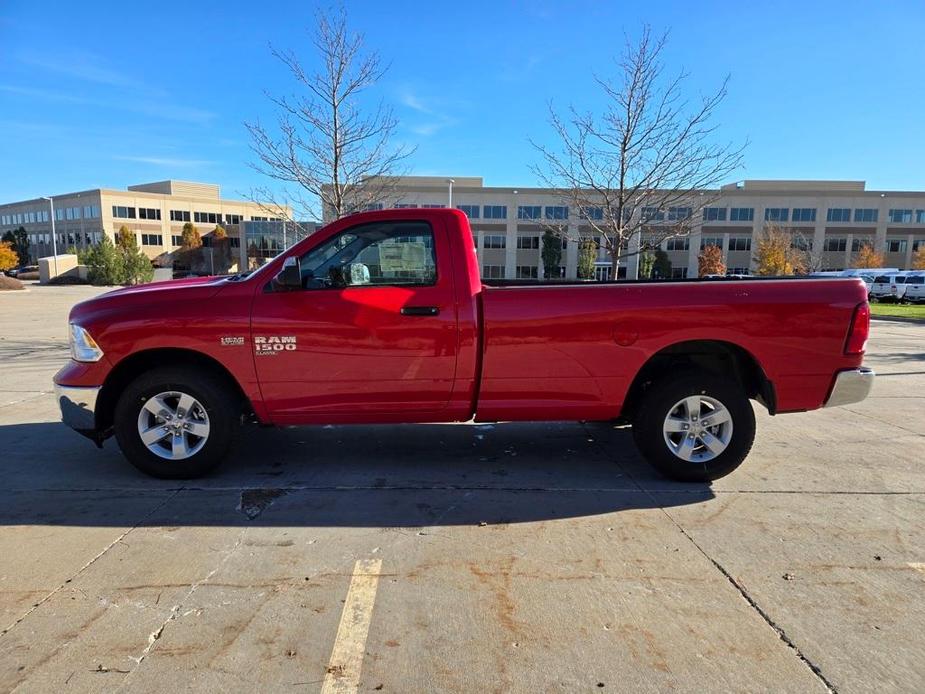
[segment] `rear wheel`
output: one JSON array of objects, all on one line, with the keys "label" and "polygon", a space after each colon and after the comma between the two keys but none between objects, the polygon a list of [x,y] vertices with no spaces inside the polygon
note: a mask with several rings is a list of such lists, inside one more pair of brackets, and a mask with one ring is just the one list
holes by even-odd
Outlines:
[{"label": "rear wheel", "polygon": [[739,383],[708,372],[696,372],[657,381],[646,391],[633,425],[634,440],[642,455],[663,474],[678,481],[699,482],[715,480],[735,470],[746,457],[753,443],[755,431],[754,411]]},{"label": "rear wheel", "polygon": [[127,459],[140,470],[155,477],[178,479],[198,477],[210,471],[219,464],[228,451],[236,425],[235,396],[220,379],[186,368],[161,368],[141,375],[128,385],[116,404],[114,423],[115,434],[120,447]]}]

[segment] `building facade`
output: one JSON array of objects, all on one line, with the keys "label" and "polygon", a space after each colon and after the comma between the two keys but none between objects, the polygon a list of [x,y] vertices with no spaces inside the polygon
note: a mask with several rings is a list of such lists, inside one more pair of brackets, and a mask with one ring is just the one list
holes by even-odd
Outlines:
[{"label": "building facade", "polygon": [[[291,213],[287,208],[268,213],[268,207],[254,202],[234,201],[221,198],[219,186],[214,184],[169,180],[130,186],[125,190],[104,189],[100,188],[53,196],[54,222],[58,253],[63,253],[70,247],[80,249],[99,242],[104,234],[113,239],[123,225],[135,233],[138,246],[152,259],[166,265],[170,263],[170,254],[180,246],[183,224],[192,221],[203,237],[205,246],[209,241],[208,236],[218,224],[227,230],[236,257],[240,246],[240,225],[244,222],[288,218]],[[41,198],[0,205],[0,234],[23,227],[28,234],[32,259],[52,255],[52,206],[49,200]]]},{"label": "building facade", "polygon": [[[769,222],[791,231],[812,258],[813,270],[847,269],[861,246],[868,243],[885,255],[885,267],[911,268],[912,254],[925,244],[925,192],[889,191],[867,191],[864,181],[790,181],[748,180],[723,186],[719,191],[705,191],[710,204],[649,211],[647,224],[671,223],[672,212],[694,209],[698,211],[687,236],[666,239],[658,245],[669,255],[674,277],[697,276],[699,250],[708,245],[720,246],[729,273],[748,274],[754,269],[754,241]],[[391,200],[373,207],[457,207],[469,215],[483,276],[487,278],[543,278],[541,235],[550,226],[561,229],[565,239],[559,276],[577,277],[578,239],[592,234],[589,226],[551,190],[535,188],[485,187],[480,177],[408,177],[399,177]],[[598,279],[610,279],[610,261],[603,249],[598,255],[595,273]],[[624,260],[619,276],[637,277],[638,254]],[[638,249],[639,238],[629,251]]]}]

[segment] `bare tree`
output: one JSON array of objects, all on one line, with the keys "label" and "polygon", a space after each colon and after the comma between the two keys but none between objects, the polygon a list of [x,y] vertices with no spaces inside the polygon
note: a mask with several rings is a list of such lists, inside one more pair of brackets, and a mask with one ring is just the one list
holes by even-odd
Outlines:
[{"label": "bare tree", "polygon": [[594,76],[606,103],[601,114],[579,111],[573,106],[562,116],[549,104],[550,121],[559,142],[553,147],[532,143],[541,155],[541,163],[534,167],[535,175],[561,198],[600,239],[611,260],[613,275],[616,279],[620,261],[638,251],[630,250],[630,240],[644,232],[652,246],[667,238],[688,234],[699,223],[702,209],[718,197],[717,187],[741,166],[744,147],[714,142],[717,128],[712,123],[717,109],[727,94],[728,76],[716,92],[700,98],[695,104],[686,99],[683,92],[688,74],[682,71],[673,77],[665,77],[661,57],[668,35],[654,37],[647,25],[636,44],[627,39],[623,57],[616,62],[616,80]]},{"label": "bare tree", "polygon": [[[316,219],[341,217],[383,200],[395,185],[399,167],[414,150],[404,147],[391,147],[389,142],[398,124],[391,109],[381,103],[372,109],[366,109],[363,93],[377,83],[387,71],[377,52],[364,52],[364,38],[348,29],[345,10],[340,8],[328,14],[319,12],[316,17],[317,27],[313,40],[319,62],[318,70],[307,69],[293,51],[270,50],[289,69],[302,93],[291,96],[267,96],[278,109],[275,128],[270,129],[257,122],[245,124],[251,136],[251,147],[257,158],[253,169],[284,184],[286,193],[298,213]],[[267,202],[274,211],[287,207],[270,189],[263,188],[253,191],[252,199]]]}]

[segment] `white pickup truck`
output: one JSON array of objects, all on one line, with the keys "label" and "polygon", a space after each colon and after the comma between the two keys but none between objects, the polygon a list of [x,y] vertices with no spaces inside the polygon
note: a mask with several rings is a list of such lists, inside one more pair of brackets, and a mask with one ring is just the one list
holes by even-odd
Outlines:
[{"label": "white pickup truck", "polygon": [[871,299],[875,299],[879,301],[891,301],[900,302],[905,295],[906,287],[907,272],[903,271],[898,271],[881,274],[876,276],[869,290],[869,295]]},{"label": "white pickup truck", "polygon": [[925,302],[925,270],[918,270],[906,276],[904,286],[904,300],[911,303]]}]

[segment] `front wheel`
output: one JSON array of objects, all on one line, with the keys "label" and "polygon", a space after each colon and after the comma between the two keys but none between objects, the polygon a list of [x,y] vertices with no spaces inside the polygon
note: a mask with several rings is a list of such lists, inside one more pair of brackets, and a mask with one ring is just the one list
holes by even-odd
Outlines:
[{"label": "front wheel", "polygon": [[127,386],[116,404],[114,423],[115,436],[124,455],[138,469],[155,477],[173,479],[195,478],[203,475],[218,465],[227,453],[236,427],[235,398],[224,383],[210,375],[187,368],[159,368],[139,376]]},{"label": "front wheel", "polygon": [[665,378],[655,383],[646,391],[633,425],[633,435],[637,446],[646,460],[667,477],[684,482],[706,482],[725,476],[737,468],[750,451],[755,436],[755,418],[751,404],[738,383],[707,372],[686,374],[676,378]]}]

